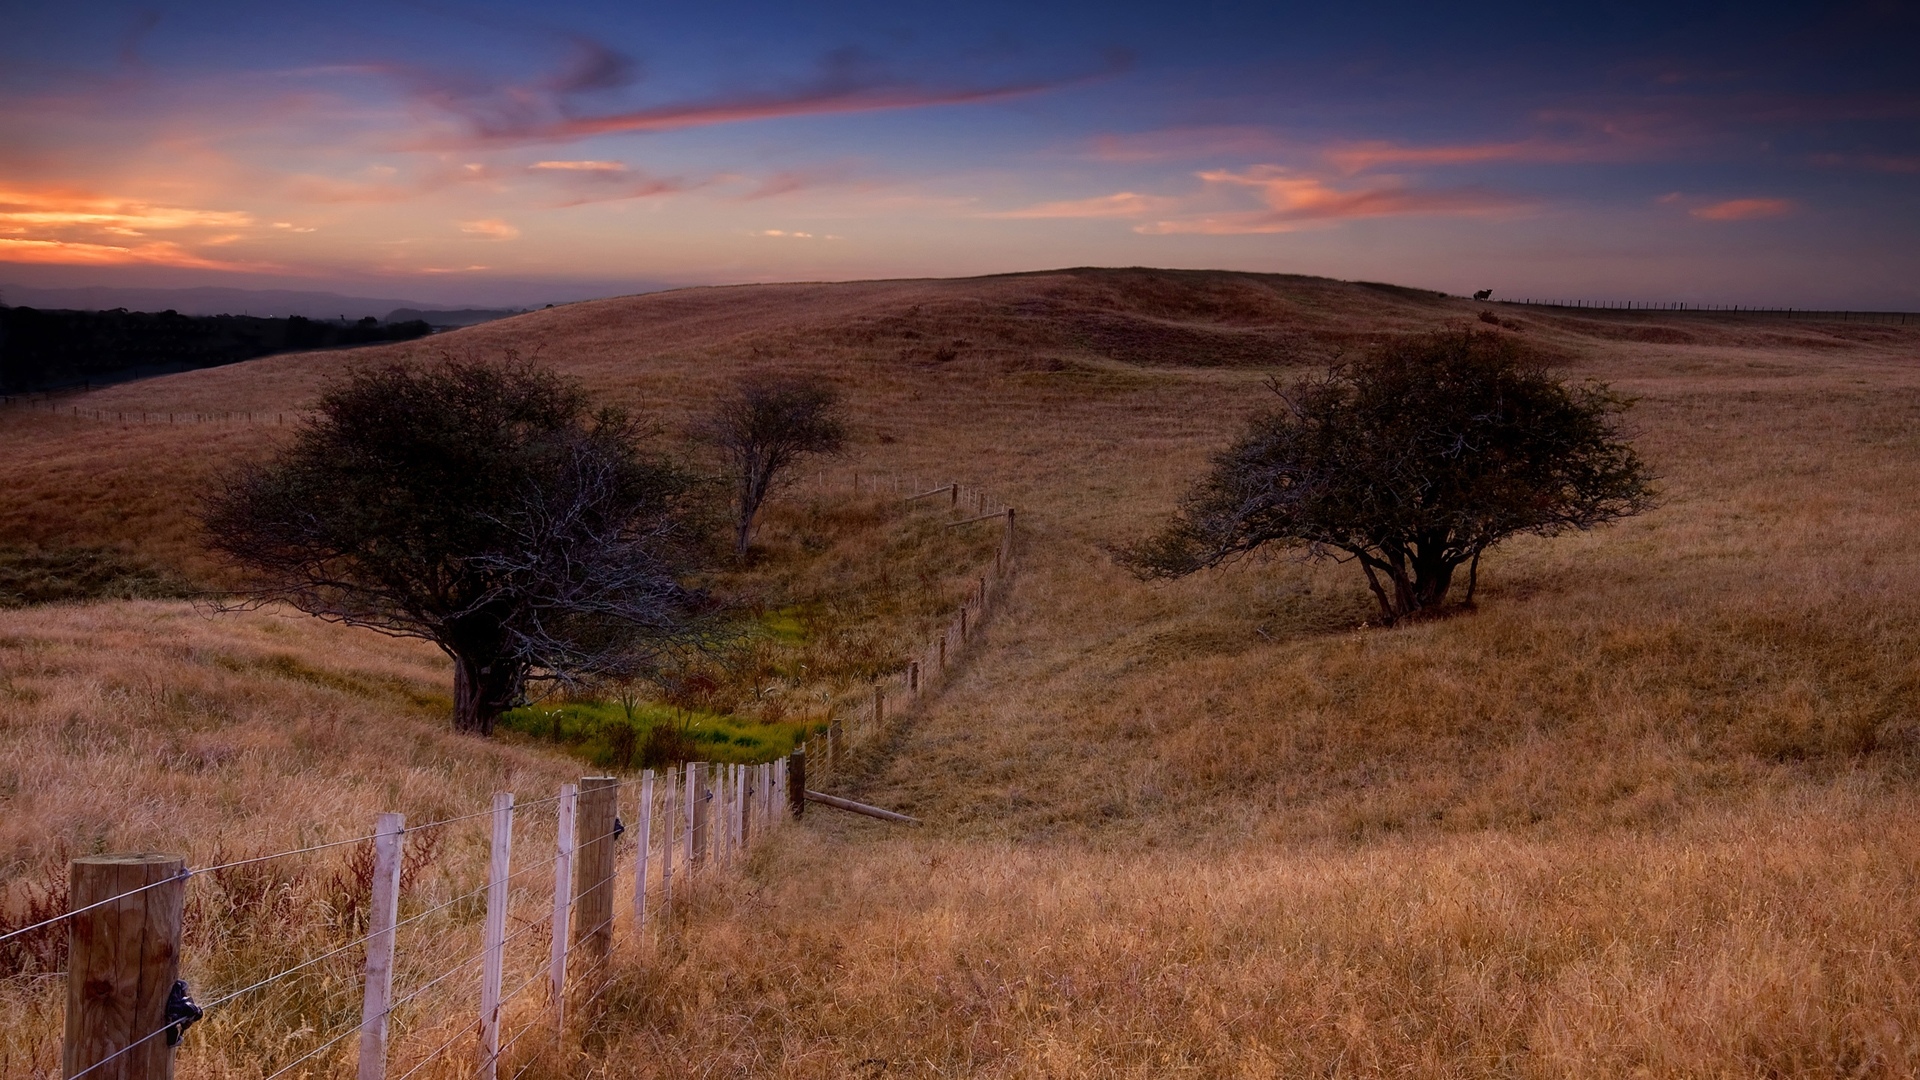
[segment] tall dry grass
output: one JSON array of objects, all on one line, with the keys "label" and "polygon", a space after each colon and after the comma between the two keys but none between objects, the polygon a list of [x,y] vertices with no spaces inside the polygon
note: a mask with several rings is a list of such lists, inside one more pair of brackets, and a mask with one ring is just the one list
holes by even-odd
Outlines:
[{"label": "tall dry grass", "polygon": [[[1149,588],[1115,570],[1103,546],[1147,531],[1260,399],[1264,366],[1182,367],[1165,357],[1193,335],[1250,332],[1306,361],[1374,334],[1474,318],[1476,308],[1344,286],[1169,276],[1044,275],[984,281],[700,290],[557,309],[452,335],[434,346],[530,349],[673,427],[742,369],[777,365],[820,372],[845,386],[862,436],[845,468],[963,477],[1002,492],[1022,509],[1022,578],[941,696],[856,760],[843,791],[918,814],[930,827],[912,836],[818,817],[756,856],[754,874],[708,899],[669,948],[630,958],[596,1032],[606,1056],[546,1062],[550,1075],[1301,1075],[1916,1075],[1914,770],[1920,755],[1920,569],[1909,538],[1920,528],[1920,335],[1894,328],[1680,317],[1507,314],[1575,375],[1603,377],[1638,398],[1637,439],[1664,479],[1661,510],[1600,534],[1504,547],[1485,564],[1478,612],[1382,631],[1354,572],[1279,559]],[[202,432],[32,420],[0,434],[0,466],[19,497],[0,507],[0,527],[38,539],[115,542],[188,568],[196,557],[181,508],[204,469],[272,442],[271,429]],[[287,407],[354,355],[282,358],[111,389],[96,397],[125,409]],[[417,744],[399,759],[466,769],[496,753],[397,723]],[[309,767],[356,792],[357,749],[338,738]],[[178,782],[213,818],[229,766]],[[1117,360],[1107,330],[1142,323],[1148,347]],[[312,666],[351,637],[312,636],[287,651]],[[241,698],[278,677],[251,669],[218,675]],[[128,632],[132,648],[162,648],[171,628]],[[266,740],[258,756],[297,755],[297,744]],[[48,773],[47,792],[80,782]]]}]

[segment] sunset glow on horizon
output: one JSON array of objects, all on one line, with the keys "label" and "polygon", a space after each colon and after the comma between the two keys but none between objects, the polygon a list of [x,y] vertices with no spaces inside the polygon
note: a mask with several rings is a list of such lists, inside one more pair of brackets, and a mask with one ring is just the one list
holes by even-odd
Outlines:
[{"label": "sunset glow on horizon", "polygon": [[1388,9],[1354,13],[1291,7],[820,5],[800,11],[754,4],[648,9],[593,3],[474,7],[207,4],[155,8],[92,4],[81,13],[10,5],[0,56],[0,283],[329,289],[448,302],[533,303],[673,284],[974,274],[1090,264],[1229,268],[1382,280],[1461,292],[1920,309],[1920,67],[1903,54],[1920,22],[1903,4],[1841,8]]}]

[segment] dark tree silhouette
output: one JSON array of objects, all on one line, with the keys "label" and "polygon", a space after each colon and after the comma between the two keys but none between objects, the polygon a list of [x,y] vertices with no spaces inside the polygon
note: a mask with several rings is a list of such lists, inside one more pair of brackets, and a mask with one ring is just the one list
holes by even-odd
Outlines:
[{"label": "dark tree silhouette", "polygon": [[1636,452],[1621,439],[1616,420],[1628,403],[1602,385],[1568,386],[1505,335],[1467,330],[1404,339],[1379,347],[1364,359],[1289,387],[1271,384],[1281,407],[1257,415],[1237,442],[1214,459],[1212,472],[1187,495],[1177,516],[1163,531],[1122,554],[1142,577],[1177,577],[1234,559],[1269,544],[1303,545],[1310,556],[1358,561],[1388,623],[1443,605],[1458,567],[1470,566],[1466,602],[1472,602],[1480,556],[1513,534],[1552,535],[1595,527],[1651,507],[1650,477]]},{"label": "dark tree silhouette", "polygon": [[720,451],[735,490],[735,555],[746,554],[757,514],[771,492],[789,477],[791,467],[805,455],[838,453],[845,445],[846,433],[836,390],[823,382],[794,377],[761,375],[745,377],[698,422],[695,433]]},{"label": "dark tree silhouette", "polygon": [[553,373],[510,357],[501,365],[450,360],[428,368],[394,365],[359,371],[323,393],[315,416],[277,457],[230,475],[202,510],[209,545],[244,569],[252,602],[281,602],[325,619],[434,642],[455,662],[455,728],[487,735],[501,712],[523,701],[530,681],[568,682],[642,674],[664,653],[697,641],[703,630],[703,597],[681,584],[697,550],[691,477],[678,466],[643,451],[643,428],[617,409],[591,412],[583,390]]}]

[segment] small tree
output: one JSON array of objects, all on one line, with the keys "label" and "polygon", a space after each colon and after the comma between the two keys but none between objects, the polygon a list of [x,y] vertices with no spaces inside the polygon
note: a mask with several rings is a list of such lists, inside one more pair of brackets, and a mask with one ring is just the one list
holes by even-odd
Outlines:
[{"label": "small tree", "polygon": [[1442,606],[1460,565],[1469,566],[1466,602],[1472,601],[1481,554],[1513,534],[1552,535],[1595,527],[1651,507],[1650,477],[1636,452],[1620,438],[1616,419],[1628,403],[1602,385],[1567,386],[1505,335],[1467,330],[1403,339],[1378,348],[1365,359],[1287,388],[1270,383],[1282,405],[1255,417],[1237,443],[1214,459],[1212,473],[1189,493],[1169,527],[1122,556],[1142,577],[1176,577],[1237,558],[1270,543],[1302,545],[1310,556],[1358,561],[1388,623]]},{"label": "small tree", "polygon": [[839,453],[845,444],[846,430],[840,413],[838,392],[823,382],[792,377],[759,375],[745,377],[698,423],[697,434],[720,451],[736,493],[735,555],[746,554],[758,512],[771,492],[789,477],[790,468],[805,455]]},{"label": "small tree", "polygon": [[447,360],[432,369],[395,365],[359,371],[321,395],[316,414],[276,458],[231,474],[202,510],[209,545],[244,568],[253,602],[281,602],[325,619],[434,642],[455,662],[455,728],[487,735],[501,712],[524,701],[528,681],[572,682],[628,676],[644,671],[661,652],[693,640],[700,631],[702,598],[679,583],[692,558],[691,479],[680,467],[641,452],[643,430],[615,409],[590,413],[584,391],[553,373],[511,358],[502,365]]}]

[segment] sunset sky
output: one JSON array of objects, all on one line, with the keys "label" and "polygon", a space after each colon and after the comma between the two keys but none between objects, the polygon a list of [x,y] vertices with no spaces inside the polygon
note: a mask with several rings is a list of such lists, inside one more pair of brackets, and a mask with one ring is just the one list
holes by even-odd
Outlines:
[{"label": "sunset sky", "polygon": [[1113,4],[383,3],[48,4],[0,0],[0,282],[323,289],[455,303],[536,303],[674,284],[972,274],[1090,264],[1210,267],[1320,274],[1500,295],[1920,309],[1920,6],[1900,1],[1851,5]]}]

